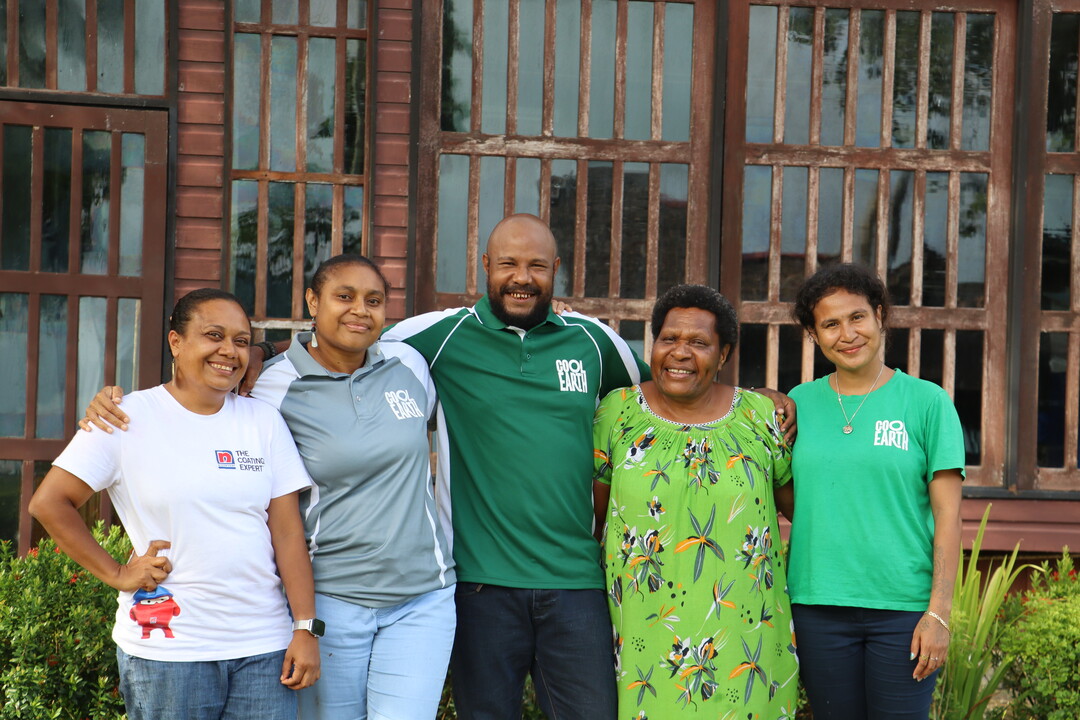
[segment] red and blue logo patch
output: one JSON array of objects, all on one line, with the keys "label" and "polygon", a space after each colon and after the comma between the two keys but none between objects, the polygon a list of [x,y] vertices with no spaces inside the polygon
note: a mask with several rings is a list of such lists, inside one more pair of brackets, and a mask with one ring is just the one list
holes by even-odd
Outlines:
[{"label": "red and blue logo patch", "polygon": [[235,458],[232,451],[224,450],[216,450],[216,458],[219,469],[236,469],[236,465]]}]

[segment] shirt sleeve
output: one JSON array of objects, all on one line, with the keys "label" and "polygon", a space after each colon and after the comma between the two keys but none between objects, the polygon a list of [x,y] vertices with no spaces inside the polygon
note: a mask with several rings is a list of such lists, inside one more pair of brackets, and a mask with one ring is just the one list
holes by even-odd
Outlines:
[{"label": "shirt sleeve", "polygon": [[616,401],[621,397],[620,393],[612,392],[601,402],[596,411],[593,424],[594,466],[593,480],[610,486],[612,469],[611,458],[613,453],[612,440],[612,431],[614,423],[618,415],[618,406]]},{"label": "shirt sleeve", "polygon": [[97,429],[89,433],[79,430],[65,449],[54,461],[54,465],[74,475],[96,492],[103,490],[115,484],[120,478],[120,463],[122,436],[120,432],[108,433]]},{"label": "shirt sleeve", "polygon": [[274,416],[270,444],[271,471],[272,475],[271,497],[274,498],[311,487],[313,482],[308,474],[289,430],[284,420],[276,410],[271,410]]},{"label": "shirt sleeve", "polygon": [[966,477],[965,468],[966,459],[962,427],[955,406],[945,391],[939,388],[933,396],[927,409],[925,446],[927,455],[927,483],[932,479],[933,473],[940,470],[959,469],[962,477]]},{"label": "shirt sleeve", "polygon": [[770,399],[759,394],[743,390],[748,394],[755,409],[755,421],[758,425],[757,430],[771,462],[771,476],[773,487],[779,487],[785,485],[792,480],[790,447],[786,444],[774,406]]}]

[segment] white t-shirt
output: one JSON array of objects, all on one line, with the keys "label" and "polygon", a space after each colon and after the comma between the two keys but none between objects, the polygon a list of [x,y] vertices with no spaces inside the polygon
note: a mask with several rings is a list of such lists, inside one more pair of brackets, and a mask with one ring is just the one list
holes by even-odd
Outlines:
[{"label": "white t-shirt", "polygon": [[137,601],[131,592],[120,592],[113,639],[125,653],[145,659],[165,661],[213,661],[251,656],[286,649],[291,638],[291,622],[276,568],[267,519],[269,500],[312,485],[282,417],[271,405],[229,394],[221,410],[210,416],[196,414],[182,407],[163,386],[126,395],[122,407],[131,419],[129,431],[78,433],[54,464],[72,473],[97,492],[106,488],[137,553],[144,553],[152,539],[170,540],[172,548],[158,553],[170,558],[173,568],[155,596]]}]

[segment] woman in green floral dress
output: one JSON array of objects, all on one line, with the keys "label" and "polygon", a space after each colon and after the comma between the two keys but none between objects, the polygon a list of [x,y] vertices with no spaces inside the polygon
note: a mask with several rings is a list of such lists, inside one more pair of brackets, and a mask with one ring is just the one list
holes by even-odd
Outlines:
[{"label": "woman in green floral dress", "polygon": [[715,381],[738,338],[738,323],[732,305],[711,287],[683,285],[674,287],[658,300],[653,313],[652,381],[611,393],[599,404],[594,425],[596,468],[594,487],[599,527],[605,522],[604,551],[609,602],[615,633],[620,720],[665,720],[676,717],[765,720],[794,717],[798,670],[777,520],[777,506],[790,511],[790,454],[776,421],[772,402],[761,395]]}]

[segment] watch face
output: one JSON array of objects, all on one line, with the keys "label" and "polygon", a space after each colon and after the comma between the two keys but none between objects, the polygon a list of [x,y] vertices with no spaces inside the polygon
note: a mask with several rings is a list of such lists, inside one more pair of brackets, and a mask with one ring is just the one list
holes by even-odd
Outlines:
[{"label": "watch face", "polygon": [[317,618],[311,620],[309,630],[311,634],[317,637],[322,637],[325,632],[325,622]]}]

